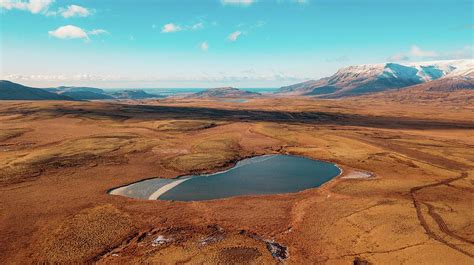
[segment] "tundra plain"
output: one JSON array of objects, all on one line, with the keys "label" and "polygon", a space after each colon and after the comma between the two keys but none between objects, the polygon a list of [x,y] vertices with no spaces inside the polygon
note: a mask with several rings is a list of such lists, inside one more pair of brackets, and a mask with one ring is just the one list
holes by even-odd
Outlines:
[{"label": "tundra plain", "polygon": [[[214,263],[269,264],[283,262],[290,264],[350,264],[356,260],[373,264],[472,264],[474,259],[474,115],[472,90],[429,97],[404,94],[388,97],[381,95],[335,100],[314,99],[306,97],[266,97],[250,99],[246,102],[228,102],[210,99],[171,99],[115,102],[3,101],[0,105],[0,264],[87,262],[110,263],[127,262],[158,263]],[[241,158],[276,153],[297,155],[337,163],[345,173],[320,187],[290,194],[246,196],[199,202],[149,201],[109,195],[109,189],[152,177],[174,178],[182,175],[214,172],[230,167]]]}]

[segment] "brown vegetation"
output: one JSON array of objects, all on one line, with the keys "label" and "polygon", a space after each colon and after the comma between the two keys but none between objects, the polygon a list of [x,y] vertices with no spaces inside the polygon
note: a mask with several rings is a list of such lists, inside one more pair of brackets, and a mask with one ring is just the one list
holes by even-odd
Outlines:
[{"label": "brown vegetation", "polygon": [[[442,101],[379,97],[370,96],[345,100],[319,100],[307,98],[257,98],[244,103],[189,99],[171,99],[124,104],[100,102],[0,102],[0,263],[73,262],[96,261],[100,263],[134,262],[155,263],[278,263],[282,259],[289,263],[362,264],[432,264],[436,263],[473,264],[474,217],[472,210],[474,195],[474,112],[468,101],[456,100],[444,105]],[[349,174],[354,171],[373,172],[373,178],[337,178],[318,188],[291,194],[240,197],[198,202],[148,201],[108,195],[108,189],[155,176],[170,178],[191,173],[216,171],[229,166],[244,157],[270,153],[287,153],[336,162]]]}]

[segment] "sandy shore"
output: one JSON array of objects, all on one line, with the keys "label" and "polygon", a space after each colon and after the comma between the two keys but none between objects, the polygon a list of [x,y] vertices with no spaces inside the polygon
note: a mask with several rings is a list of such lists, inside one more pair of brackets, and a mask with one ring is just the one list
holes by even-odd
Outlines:
[{"label": "sandy shore", "polygon": [[341,177],[343,179],[365,179],[373,177],[374,175],[373,173],[364,171],[359,171],[355,170],[350,172],[346,175]]}]

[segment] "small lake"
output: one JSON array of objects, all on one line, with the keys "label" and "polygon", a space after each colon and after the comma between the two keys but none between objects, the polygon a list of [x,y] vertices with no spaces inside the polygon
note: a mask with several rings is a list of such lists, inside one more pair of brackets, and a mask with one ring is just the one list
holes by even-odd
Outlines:
[{"label": "small lake", "polygon": [[297,156],[283,155],[265,155],[242,160],[228,170],[207,175],[197,175],[185,176],[174,179],[165,179],[157,178],[145,180],[111,190],[110,194],[142,199],[155,200],[198,201],[224,198],[243,195],[255,195],[285,193],[298,192],[306,189],[318,187],[340,174],[340,170],[335,164]]}]

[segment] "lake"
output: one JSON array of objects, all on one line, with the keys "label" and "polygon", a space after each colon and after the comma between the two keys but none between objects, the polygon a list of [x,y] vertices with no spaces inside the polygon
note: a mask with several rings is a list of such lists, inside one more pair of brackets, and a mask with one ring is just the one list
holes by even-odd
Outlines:
[{"label": "lake", "polygon": [[195,201],[217,199],[245,195],[258,195],[299,192],[306,189],[318,187],[340,174],[340,170],[335,164],[297,156],[285,155],[263,155],[239,161],[236,165],[228,170],[206,175],[195,175],[185,176],[174,179],[153,178],[130,184],[110,191],[110,194],[142,199],[158,200]]}]

